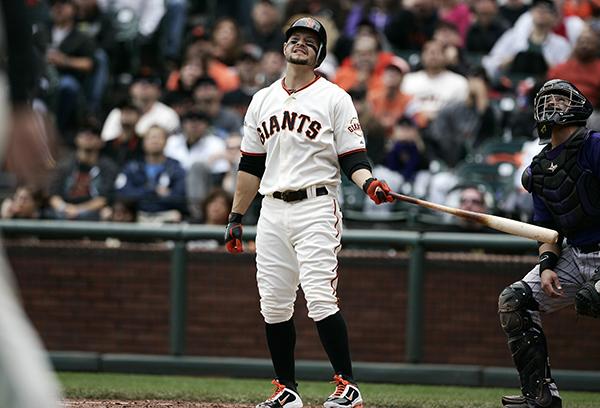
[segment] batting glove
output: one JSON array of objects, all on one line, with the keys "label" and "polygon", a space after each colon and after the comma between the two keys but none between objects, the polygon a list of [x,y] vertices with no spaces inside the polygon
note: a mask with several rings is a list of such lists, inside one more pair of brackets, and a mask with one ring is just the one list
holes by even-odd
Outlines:
[{"label": "batting glove", "polygon": [[362,187],[364,192],[377,204],[380,204],[386,202],[391,202],[395,199],[390,195],[388,194],[391,190],[387,183],[383,180],[379,180],[376,178],[368,178],[364,183]]},{"label": "batting glove", "polygon": [[228,252],[233,253],[238,253],[243,252],[243,247],[242,238],[243,228],[241,223],[242,221],[242,214],[236,213],[231,213],[229,216],[228,223],[226,228],[225,237],[225,245]]}]

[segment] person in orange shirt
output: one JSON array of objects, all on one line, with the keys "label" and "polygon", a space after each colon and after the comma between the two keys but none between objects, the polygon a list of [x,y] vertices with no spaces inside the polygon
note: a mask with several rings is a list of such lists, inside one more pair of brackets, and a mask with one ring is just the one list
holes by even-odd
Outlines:
[{"label": "person in orange shirt", "polygon": [[[373,90],[383,88],[382,74],[385,68],[395,56],[393,53],[389,52],[380,51],[377,38],[369,34],[364,34],[357,37],[354,42],[351,55],[343,61],[337,72],[333,82],[340,86],[343,90],[358,89],[364,89]],[[408,70],[408,65],[405,61],[401,59],[404,63]]]},{"label": "person in orange shirt", "polygon": [[368,91],[367,98],[374,116],[381,124],[385,128],[387,133],[390,134],[399,118],[403,116],[411,99],[411,96],[401,92],[400,88],[404,74],[408,72],[408,66],[405,61],[398,57],[393,57],[384,70],[381,78],[382,86],[378,89]]},{"label": "person in orange shirt", "polygon": [[563,79],[572,83],[586,95],[595,109],[600,109],[600,58],[597,57],[600,50],[600,39],[597,33],[587,26],[579,36],[575,44],[571,57],[563,63],[555,66],[548,71],[547,79]]}]

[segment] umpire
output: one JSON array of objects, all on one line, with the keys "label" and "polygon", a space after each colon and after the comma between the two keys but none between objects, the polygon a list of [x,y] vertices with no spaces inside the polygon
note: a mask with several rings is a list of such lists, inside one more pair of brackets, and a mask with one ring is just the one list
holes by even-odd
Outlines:
[{"label": "umpire", "polygon": [[[523,186],[532,194],[534,208],[534,223],[558,230],[561,236],[558,244],[544,243],[539,246],[539,263],[521,280],[505,288],[499,298],[499,312],[501,325],[508,337],[508,345],[520,377],[522,395],[502,397],[504,408],[562,407],[562,401],[555,382],[551,376],[546,339],[541,326],[540,312],[551,313],[574,303],[578,314],[600,317],[600,212],[600,132],[585,128],[586,121],[594,109],[586,97],[571,83],[556,78],[545,83],[534,99],[534,117],[541,143],[547,146],[534,158],[522,177]],[[566,246],[562,246],[562,239],[566,237]]]}]

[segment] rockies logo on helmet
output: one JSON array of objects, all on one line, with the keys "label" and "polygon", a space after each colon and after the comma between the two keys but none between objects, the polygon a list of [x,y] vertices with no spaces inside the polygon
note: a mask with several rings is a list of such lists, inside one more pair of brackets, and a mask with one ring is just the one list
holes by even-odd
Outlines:
[{"label": "rockies logo on helmet", "polygon": [[326,31],[322,24],[316,19],[312,17],[303,17],[294,21],[286,31],[285,33],[287,42],[293,33],[293,32],[299,29],[305,29],[310,30],[314,32],[318,35],[320,42],[319,48],[317,52],[316,67],[317,67],[322,63],[326,56],[327,40],[327,36]]}]

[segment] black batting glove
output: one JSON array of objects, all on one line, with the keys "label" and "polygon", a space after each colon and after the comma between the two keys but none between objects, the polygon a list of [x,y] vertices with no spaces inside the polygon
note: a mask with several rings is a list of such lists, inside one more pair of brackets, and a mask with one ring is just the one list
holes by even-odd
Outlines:
[{"label": "black batting glove", "polygon": [[242,220],[242,214],[232,212],[229,216],[228,223],[226,228],[225,237],[225,245],[228,252],[233,253],[238,253],[243,252],[242,233],[243,233]]}]

